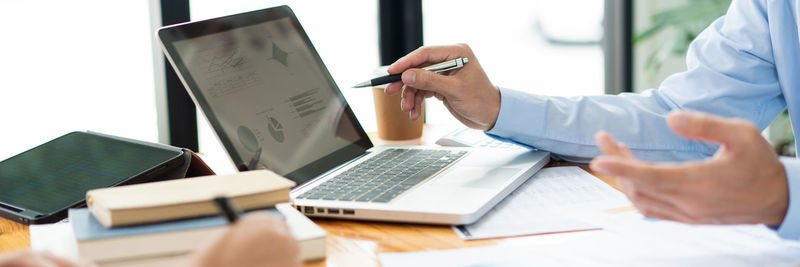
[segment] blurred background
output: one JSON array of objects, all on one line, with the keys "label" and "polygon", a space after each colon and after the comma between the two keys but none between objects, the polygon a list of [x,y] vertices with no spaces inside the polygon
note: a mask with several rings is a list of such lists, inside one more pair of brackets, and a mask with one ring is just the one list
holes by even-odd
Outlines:
[{"label": "blurred background", "polygon": [[[292,8],[354,111],[367,132],[376,131],[374,108],[369,90],[350,89],[352,85],[372,76],[374,69],[421,45],[469,44],[495,85],[539,94],[569,96],[642,91],[657,86],[667,75],[684,70],[684,56],[689,42],[703,29],[727,10],[730,0],[528,0],[464,1],[424,0],[402,1],[376,0],[331,1],[207,0],[165,0],[131,1],[78,0],[72,1],[40,0],[35,1],[5,0],[0,2],[0,24],[5,25],[0,44],[0,76],[2,80],[0,107],[3,129],[0,141],[0,159],[4,159],[68,132],[88,130],[191,148],[207,154],[225,154],[203,117],[198,116],[182,89],[171,83],[160,47],[154,45],[154,30],[161,26],[189,20],[199,20],[285,4]],[[767,134],[782,154],[794,154],[789,121],[778,118]],[[438,101],[429,101],[426,116],[427,124],[457,125]]]}]

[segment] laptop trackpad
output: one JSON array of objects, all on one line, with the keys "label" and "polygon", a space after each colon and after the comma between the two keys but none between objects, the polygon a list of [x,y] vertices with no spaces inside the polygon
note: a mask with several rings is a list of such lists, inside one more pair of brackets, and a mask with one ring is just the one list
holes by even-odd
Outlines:
[{"label": "laptop trackpad", "polygon": [[434,180],[432,184],[440,186],[447,186],[451,187],[456,186],[462,187],[485,188],[496,188],[514,177],[514,174],[520,170],[516,168],[505,168],[471,167],[458,167]]}]

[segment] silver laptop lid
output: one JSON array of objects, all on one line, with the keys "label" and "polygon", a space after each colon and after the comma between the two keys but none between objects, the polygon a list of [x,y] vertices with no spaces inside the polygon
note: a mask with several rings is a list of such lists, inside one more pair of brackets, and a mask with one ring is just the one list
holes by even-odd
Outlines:
[{"label": "silver laptop lid", "polygon": [[241,169],[268,168],[301,184],[325,172],[362,154],[372,145],[289,6],[271,8],[207,20],[165,27],[157,31],[164,50],[193,99],[209,121],[233,161]]}]

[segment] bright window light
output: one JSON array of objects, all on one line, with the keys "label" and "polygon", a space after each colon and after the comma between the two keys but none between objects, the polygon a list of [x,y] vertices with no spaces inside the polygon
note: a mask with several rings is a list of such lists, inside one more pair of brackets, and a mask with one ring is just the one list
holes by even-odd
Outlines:
[{"label": "bright window light", "polygon": [[2,85],[0,89],[0,120],[3,129],[0,140],[0,159],[5,159],[68,132],[89,130],[152,142],[158,141],[157,132],[149,8],[148,1],[115,1],[93,0],[69,1],[46,0],[32,1],[0,1],[0,25],[4,25],[0,49]]}]

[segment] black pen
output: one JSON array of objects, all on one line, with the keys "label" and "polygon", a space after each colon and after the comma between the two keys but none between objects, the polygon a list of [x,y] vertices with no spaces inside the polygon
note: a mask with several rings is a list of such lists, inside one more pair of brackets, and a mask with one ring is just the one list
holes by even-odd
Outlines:
[{"label": "black pen", "polygon": [[[468,58],[458,58],[450,60],[423,68],[423,69],[437,73],[439,73],[455,69],[461,68],[469,61]],[[360,88],[365,87],[376,86],[393,82],[400,81],[401,79],[402,73],[387,75],[371,79],[371,80],[357,84],[352,88]]]},{"label": "black pen", "polygon": [[240,212],[233,204],[229,198],[225,197],[217,197],[212,199],[219,209],[225,216],[229,223],[234,223],[238,220],[240,216]]}]

